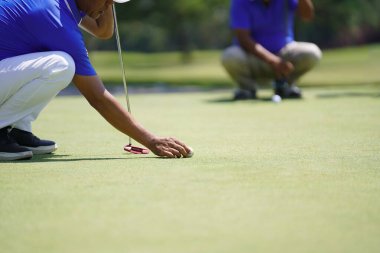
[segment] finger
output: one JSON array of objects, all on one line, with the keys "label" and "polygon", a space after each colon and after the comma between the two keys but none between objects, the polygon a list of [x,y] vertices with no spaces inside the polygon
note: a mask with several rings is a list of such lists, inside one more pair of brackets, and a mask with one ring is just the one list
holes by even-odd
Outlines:
[{"label": "finger", "polygon": [[173,157],[180,158],[182,156],[181,152],[178,151],[178,150],[174,148],[170,148],[168,151],[172,154],[175,156]]},{"label": "finger", "polygon": [[187,145],[180,141],[176,139],[173,139],[175,142],[176,143],[186,150],[186,151],[190,151],[190,149]]},{"label": "finger", "polygon": [[175,158],[175,154],[174,156],[170,151],[163,150],[165,151],[161,151],[160,156],[165,157],[171,158]]},{"label": "finger", "polygon": [[173,143],[172,146],[172,148],[177,149],[175,150],[179,151],[182,156],[186,156],[190,150],[188,151],[186,148],[186,146],[183,146],[184,144]]},{"label": "finger", "polygon": [[289,73],[293,71],[294,71],[294,65],[290,62],[288,60],[286,67],[287,65],[287,70]]},{"label": "finger", "polygon": [[161,147],[161,152],[162,156],[168,157],[171,158],[181,157],[181,153],[175,148],[174,149],[173,145],[177,145],[173,143],[175,142],[169,142],[163,147]]},{"label": "finger", "polygon": [[178,140],[174,139],[172,140],[175,142],[175,146],[171,146],[180,152],[183,157],[187,156],[187,154],[191,152],[191,149],[185,145],[185,144]]}]

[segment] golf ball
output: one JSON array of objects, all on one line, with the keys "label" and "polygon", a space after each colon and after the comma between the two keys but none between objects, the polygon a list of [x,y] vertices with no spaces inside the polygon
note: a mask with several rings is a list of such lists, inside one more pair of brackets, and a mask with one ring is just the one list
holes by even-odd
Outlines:
[{"label": "golf ball", "polygon": [[280,103],[282,100],[281,96],[277,95],[273,95],[272,97],[272,101],[275,103]]},{"label": "golf ball", "polygon": [[188,158],[192,157],[194,153],[192,148],[188,148],[190,149],[190,151],[187,155],[186,158]]}]

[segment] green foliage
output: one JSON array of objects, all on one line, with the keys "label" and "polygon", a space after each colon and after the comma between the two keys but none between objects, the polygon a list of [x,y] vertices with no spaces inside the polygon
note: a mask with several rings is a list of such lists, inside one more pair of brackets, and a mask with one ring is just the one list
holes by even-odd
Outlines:
[{"label": "green foliage", "polygon": [[[117,4],[118,16],[122,33],[124,47],[134,51],[154,52],[161,51],[177,51],[188,52],[198,49],[221,49],[230,43],[229,16],[230,0],[183,0],[179,1],[167,0],[136,0],[123,4]],[[380,1],[376,0],[316,0],[313,1],[316,11],[315,21],[306,24],[297,20],[296,31],[297,40],[312,41],[324,48],[331,47],[353,45],[380,41]],[[90,43],[89,49],[109,50],[114,48],[114,43],[97,41],[87,38]]]},{"label": "green foliage", "polygon": [[316,13],[315,19],[312,23],[304,25],[300,21],[297,25],[298,31],[297,33],[298,39],[315,42],[323,47],[341,46],[354,45],[376,41],[380,41],[380,16],[377,14],[380,13],[380,2],[376,0],[355,1],[351,0],[319,0],[314,2]]},{"label": "green foliage", "polygon": [[[210,0],[206,1],[198,0],[171,1],[167,0],[158,1],[147,0],[131,1],[130,3],[122,5],[117,5],[118,17],[120,21],[120,25],[125,42],[125,46],[134,51],[164,51],[173,50],[177,51],[188,52],[194,49],[217,48],[223,48],[228,42],[228,1],[222,1]],[[157,41],[156,37],[160,38]]]}]

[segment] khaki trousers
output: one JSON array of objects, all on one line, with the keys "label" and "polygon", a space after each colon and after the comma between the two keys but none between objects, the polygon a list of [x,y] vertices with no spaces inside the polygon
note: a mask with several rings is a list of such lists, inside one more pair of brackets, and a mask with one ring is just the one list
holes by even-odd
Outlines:
[{"label": "khaki trousers", "polygon": [[[223,66],[234,81],[238,84],[241,89],[250,90],[256,90],[261,85],[266,85],[271,82],[276,78],[274,71],[268,64],[262,61],[262,60],[251,54],[246,53],[241,47],[234,45],[227,48],[223,53],[221,61]],[[286,81],[290,84],[294,83],[304,74],[313,68],[320,60],[322,56],[321,50],[314,44],[303,42],[293,42],[288,44],[279,52],[278,56],[290,62],[294,65],[295,69]]]}]

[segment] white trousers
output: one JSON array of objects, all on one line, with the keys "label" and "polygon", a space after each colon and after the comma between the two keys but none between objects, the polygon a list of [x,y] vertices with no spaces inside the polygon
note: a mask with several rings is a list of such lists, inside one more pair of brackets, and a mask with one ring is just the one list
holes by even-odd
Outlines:
[{"label": "white trousers", "polygon": [[4,59],[0,61],[0,129],[8,126],[12,126],[25,131],[32,132],[31,122],[35,120],[44,107],[64,88],[71,82],[75,71],[75,65],[73,59],[67,53],[55,51],[45,52],[33,53]]},{"label": "white trousers", "polygon": [[[275,79],[275,74],[272,68],[266,63],[252,54],[248,54],[240,46],[233,45],[224,50],[221,61],[224,67],[233,80],[237,82],[241,89],[256,90],[260,84],[263,85]],[[304,42],[293,42],[288,44],[279,52],[278,56],[289,61],[294,65],[295,69],[292,74],[288,77],[287,82],[291,84],[295,82],[304,74],[315,66],[320,60],[322,56],[322,52],[315,44]]]}]

